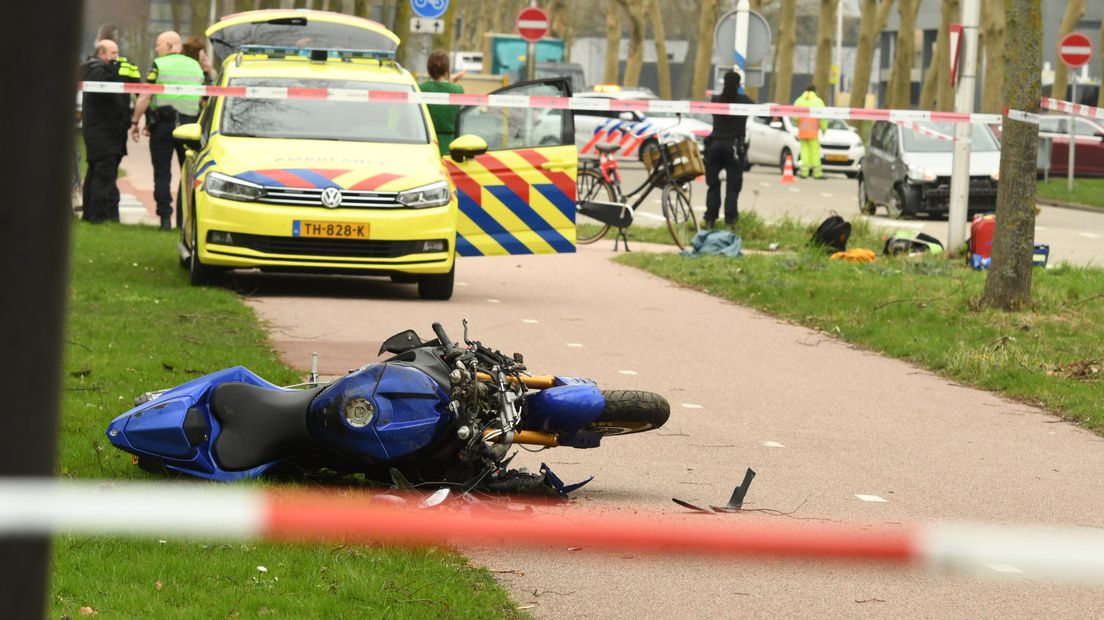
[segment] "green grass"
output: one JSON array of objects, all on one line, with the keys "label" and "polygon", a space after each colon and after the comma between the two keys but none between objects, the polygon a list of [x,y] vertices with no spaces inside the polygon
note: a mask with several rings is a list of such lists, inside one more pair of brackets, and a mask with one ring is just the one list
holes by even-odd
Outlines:
[{"label": "green grass", "polygon": [[634,253],[617,257],[617,261],[827,333],[891,356],[911,361],[960,382],[999,392],[1016,399],[1041,406],[1098,431],[1104,430],[1104,410],[1100,406],[1104,383],[1104,271],[1064,266],[1053,270],[1035,270],[1033,278],[1034,309],[1011,314],[976,308],[983,291],[986,273],[972,271],[958,262],[935,257],[916,259],[879,257],[874,264],[854,264],[829,260],[821,253],[806,251],[784,255],[749,255],[736,259],[716,257],[689,258],[670,254]]},{"label": "green grass", "polygon": [[[785,252],[802,251],[807,245],[815,228],[810,228],[808,224],[788,217],[775,224],[769,224],[754,212],[748,211],[741,213],[735,232],[743,239],[745,249],[750,250],[768,250],[772,244],[777,244],[777,250]],[[866,220],[857,220],[852,223],[852,235],[849,247],[865,247],[879,252],[885,243],[879,237],[879,232],[873,230]],[[632,241],[666,244],[674,244],[673,240],[666,226],[653,227],[636,225],[627,229],[627,236]],[[579,230],[592,235],[597,226],[585,224],[579,226]],[[613,240],[616,229],[612,229],[599,243]]]},{"label": "green grass", "polygon": [[[361,547],[144,540],[61,536],[54,540],[50,616],[78,617],[83,606],[114,617],[189,617],[200,618],[275,615],[286,617],[518,617],[515,606],[487,571],[471,567],[463,557],[446,549],[407,550]],[[209,372],[240,363],[277,384],[294,383],[302,378],[279,362],[252,310],[225,288],[191,288],[176,261],[175,236],[148,227],[74,225],[58,474],[68,478],[158,479],[131,465],[130,456],[110,446],[104,433],[109,420],[131,407],[133,398],[143,391],[173,386]]]},{"label": "green grass", "polygon": [[1075,179],[1073,193],[1067,191],[1067,179],[1054,177],[1046,181],[1040,180],[1037,184],[1037,197],[1041,199],[1104,208],[1104,179]]}]

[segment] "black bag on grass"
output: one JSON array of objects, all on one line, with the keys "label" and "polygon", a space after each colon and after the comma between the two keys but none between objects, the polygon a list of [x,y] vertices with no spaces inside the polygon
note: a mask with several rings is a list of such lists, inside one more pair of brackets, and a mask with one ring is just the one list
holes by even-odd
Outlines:
[{"label": "black bag on grass", "polygon": [[851,233],[851,224],[834,212],[823,221],[814,234],[811,241],[812,244],[828,248],[829,253],[846,251],[846,246]]}]

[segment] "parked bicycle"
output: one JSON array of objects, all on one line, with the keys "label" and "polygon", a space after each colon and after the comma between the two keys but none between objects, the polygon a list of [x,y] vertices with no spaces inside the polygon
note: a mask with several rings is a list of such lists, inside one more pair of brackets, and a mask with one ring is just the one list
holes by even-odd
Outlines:
[{"label": "parked bicycle", "polygon": [[[679,249],[686,248],[698,230],[697,221],[690,203],[690,181],[704,172],[704,167],[699,149],[693,141],[684,140],[679,142],[661,144],[654,141],[647,142],[641,150],[641,156],[649,175],[640,186],[626,194],[622,189],[618,163],[613,154],[620,148],[620,144],[601,144],[596,147],[599,153],[599,160],[582,160],[577,177],[577,244],[590,244],[602,239],[612,227],[618,228],[615,251],[620,240],[624,240],[626,252],[628,247],[625,231],[632,223],[635,211],[656,187],[661,189],[661,206],[668,230]],[[635,201],[630,206],[627,202],[635,197]]]}]

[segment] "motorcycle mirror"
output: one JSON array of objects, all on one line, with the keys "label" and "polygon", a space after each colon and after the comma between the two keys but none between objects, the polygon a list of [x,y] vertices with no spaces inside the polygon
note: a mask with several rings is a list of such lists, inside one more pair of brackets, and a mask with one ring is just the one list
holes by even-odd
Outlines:
[{"label": "motorcycle mirror", "polygon": [[466,344],[471,345],[472,343],[468,337],[468,322],[466,318],[462,319],[463,331],[463,338]]},{"label": "motorcycle mirror", "polygon": [[414,330],[406,330],[390,337],[382,343],[377,355],[381,355],[385,352],[399,354],[404,352],[424,345],[421,339]]}]

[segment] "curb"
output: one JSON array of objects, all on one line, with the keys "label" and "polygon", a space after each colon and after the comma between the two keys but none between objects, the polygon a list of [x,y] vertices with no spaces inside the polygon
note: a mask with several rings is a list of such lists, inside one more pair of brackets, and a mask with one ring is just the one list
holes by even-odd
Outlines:
[{"label": "curb", "polygon": [[1048,200],[1044,199],[1041,200],[1037,198],[1036,203],[1044,206],[1060,208],[1079,211],[1092,212],[1104,214],[1104,207],[1095,207],[1087,205]]}]

